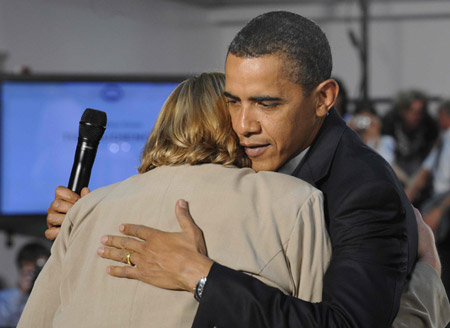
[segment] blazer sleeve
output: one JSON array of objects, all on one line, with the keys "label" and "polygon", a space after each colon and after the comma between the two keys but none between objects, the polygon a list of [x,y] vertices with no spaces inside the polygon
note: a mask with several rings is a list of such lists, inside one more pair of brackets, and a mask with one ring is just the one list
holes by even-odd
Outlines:
[{"label": "blazer sleeve", "polygon": [[323,196],[321,191],[315,190],[303,205],[298,212],[297,217],[285,250],[285,258],[290,270],[294,288],[291,295],[307,301],[318,302],[322,300],[323,282],[323,277],[329,264],[331,256],[331,242],[326,228],[323,207]]},{"label": "blazer sleeve", "polygon": [[267,286],[253,278],[217,264],[212,266],[205,289],[194,323],[193,327],[369,327],[377,328],[390,327],[398,310],[401,291],[406,280],[408,257],[408,244],[405,226],[405,217],[397,191],[385,183],[380,182],[370,186],[364,185],[346,189],[352,191],[342,195],[341,199],[334,201],[340,204],[328,204],[334,215],[330,220],[330,233],[333,249],[332,258],[324,280],[324,289],[322,303],[310,303],[284,294],[278,290]]},{"label": "blazer sleeve", "polygon": [[450,321],[450,306],[448,298],[441,279],[433,268],[427,264],[419,261],[414,269],[411,280],[405,286],[402,295],[400,309],[398,314],[392,326],[394,328],[410,327],[421,328],[432,328],[445,327]]},{"label": "blazer sleeve", "polygon": [[60,233],[54,242],[51,251],[51,255],[37,278],[18,324],[17,328],[26,327],[52,327],[55,313],[61,304],[60,295],[60,289],[62,273],[62,263],[68,244],[70,232],[73,224],[70,218],[70,211],[63,222]]}]

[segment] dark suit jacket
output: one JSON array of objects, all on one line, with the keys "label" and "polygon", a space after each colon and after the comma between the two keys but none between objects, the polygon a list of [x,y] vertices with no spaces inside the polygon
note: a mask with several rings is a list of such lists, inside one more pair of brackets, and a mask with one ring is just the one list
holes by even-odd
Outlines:
[{"label": "dark suit jacket", "polygon": [[417,228],[413,209],[394,173],[390,167],[382,158],[363,143],[332,108],[306,156],[293,174],[323,191],[325,198],[325,213],[333,250],[331,262],[324,279],[323,301],[319,303],[309,303],[282,293],[242,273],[235,271],[216,263],[211,269],[203,296],[192,327],[366,327],[382,328],[390,326],[398,310],[402,288],[415,263],[417,248]]}]

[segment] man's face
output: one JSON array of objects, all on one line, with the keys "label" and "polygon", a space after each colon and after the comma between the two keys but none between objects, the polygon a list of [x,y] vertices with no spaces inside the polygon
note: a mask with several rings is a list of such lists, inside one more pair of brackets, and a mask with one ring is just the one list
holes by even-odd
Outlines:
[{"label": "man's face", "polygon": [[225,92],[234,130],[237,134],[241,143],[252,162],[252,166],[255,171],[274,171],[310,145],[314,139],[323,121],[323,117],[316,117],[317,98],[314,92],[308,97],[304,96],[301,86],[288,80],[283,73],[283,63],[279,56],[269,55],[255,58],[237,57],[228,53],[225,69],[226,78]]}]

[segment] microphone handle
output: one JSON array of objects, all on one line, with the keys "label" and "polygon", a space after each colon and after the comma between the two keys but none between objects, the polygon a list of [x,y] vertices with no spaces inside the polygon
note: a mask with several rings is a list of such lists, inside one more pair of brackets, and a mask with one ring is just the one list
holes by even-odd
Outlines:
[{"label": "microphone handle", "polygon": [[79,194],[83,188],[88,186],[90,178],[91,172],[95,158],[99,142],[93,142],[89,140],[83,138],[79,138],[75,155],[74,162],[71,173],[68,185],[68,188],[75,192],[75,193]]}]

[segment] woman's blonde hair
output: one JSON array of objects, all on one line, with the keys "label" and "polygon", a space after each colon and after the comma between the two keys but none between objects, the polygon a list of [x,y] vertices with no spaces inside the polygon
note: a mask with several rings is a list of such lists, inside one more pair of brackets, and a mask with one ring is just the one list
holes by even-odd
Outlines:
[{"label": "woman's blonde hair", "polygon": [[156,167],[164,165],[173,165],[211,163],[227,165],[235,165],[239,167],[250,166],[251,162],[246,156],[244,151],[239,145],[238,139],[233,130],[225,99],[223,95],[225,77],[223,73],[204,73],[199,76],[190,78],[181,83],[170,95],[163,106],[143,151],[141,165],[138,169],[139,173],[144,173]]}]

